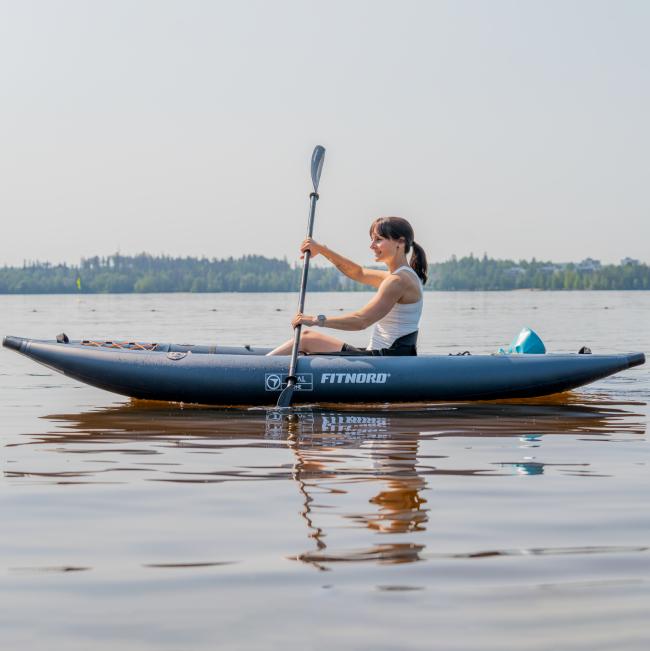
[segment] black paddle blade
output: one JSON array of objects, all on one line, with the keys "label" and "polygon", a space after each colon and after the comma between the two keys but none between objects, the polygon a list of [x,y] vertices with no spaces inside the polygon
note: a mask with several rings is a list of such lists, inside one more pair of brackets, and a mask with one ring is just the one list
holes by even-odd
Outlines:
[{"label": "black paddle blade", "polygon": [[314,191],[317,193],[325,155],[325,148],[319,145],[314,148],[312,156],[311,169],[311,174]]},{"label": "black paddle blade", "polygon": [[282,391],[277,401],[276,406],[278,408],[290,408],[292,399],[295,386],[291,383],[288,383],[286,387]]}]

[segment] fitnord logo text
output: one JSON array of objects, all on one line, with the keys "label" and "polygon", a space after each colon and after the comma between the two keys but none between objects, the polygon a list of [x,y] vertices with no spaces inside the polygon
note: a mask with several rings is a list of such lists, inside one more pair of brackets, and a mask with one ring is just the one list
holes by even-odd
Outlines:
[{"label": "fitnord logo text", "polygon": [[390,373],[323,373],[321,376],[321,383],[340,383],[363,384],[369,383],[376,384],[384,384],[390,376]]}]

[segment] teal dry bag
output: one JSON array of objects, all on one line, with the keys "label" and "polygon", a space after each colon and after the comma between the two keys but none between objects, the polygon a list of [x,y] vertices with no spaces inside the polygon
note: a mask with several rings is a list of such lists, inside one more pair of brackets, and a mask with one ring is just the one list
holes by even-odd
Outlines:
[{"label": "teal dry bag", "polygon": [[500,348],[498,352],[505,354],[511,354],[515,353],[522,354],[544,354],[546,350],[545,346],[540,337],[530,328],[524,327],[510,345],[507,350]]}]

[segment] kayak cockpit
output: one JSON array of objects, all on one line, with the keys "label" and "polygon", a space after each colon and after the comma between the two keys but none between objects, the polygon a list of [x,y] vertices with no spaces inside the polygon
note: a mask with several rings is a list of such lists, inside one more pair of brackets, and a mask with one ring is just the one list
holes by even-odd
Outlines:
[{"label": "kayak cockpit", "polygon": [[[272,349],[263,347],[254,347],[249,345],[237,346],[204,345],[144,342],[128,340],[112,340],[90,339],[73,340],[64,335],[58,335],[56,341],[40,341],[39,343],[55,344],[72,348],[91,349],[105,349],[120,351],[142,351],[172,353],[215,354],[240,355],[265,355]],[[3,341],[3,346],[20,352],[29,341],[39,341],[15,336],[4,336]]]}]

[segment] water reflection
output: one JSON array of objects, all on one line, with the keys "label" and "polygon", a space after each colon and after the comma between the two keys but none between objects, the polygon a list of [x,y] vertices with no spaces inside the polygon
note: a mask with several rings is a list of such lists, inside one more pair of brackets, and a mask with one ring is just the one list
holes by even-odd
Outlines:
[{"label": "water reflection", "polygon": [[[294,482],[301,497],[300,513],[309,542],[308,549],[288,556],[323,570],[338,562],[411,563],[428,557],[422,535],[430,525],[432,506],[443,479],[486,478],[513,475],[540,477],[551,470],[568,474],[598,476],[585,461],[559,462],[538,459],[550,437],[569,434],[576,440],[617,440],[645,433],[645,418],[630,404],[582,404],[543,400],[529,403],[404,406],[397,409],[371,407],[346,410],[302,408],[289,416],[273,410],[224,410],[138,402],[107,409],[46,417],[55,425],[49,434],[29,436],[7,447],[12,467],[5,475],[12,482],[71,484],[78,483],[133,483],[138,481],[201,484],[284,480]],[[329,545],[329,537],[350,528],[366,534],[354,537],[352,546]],[[499,451],[481,446],[480,439],[504,439]],[[260,509],[274,497],[271,484],[259,494]],[[477,550],[468,556],[478,558],[503,552]],[[189,567],[197,564],[181,562],[164,565],[171,567]],[[29,454],[32,449],[53,454]],[[448,557],[469,557],[451,552]],[[510,459],[501,458],[505,449]]]},{"label": "water reflection", "polygon": [[[326,483],[352,472],[355,477],[379,484],[379,491],[368,500],[369,511],[361,513],[342,513],[343,518],[377,533],[405,534],[424,530],[428,518],[425,498],[421,494],[427,484],[417,463],[419,432],[400,437],[391,436],[390,418],[385,415],[332,413],[303,413],[289,419],[274,412],[271,417],[273,435],[277,436],[280,428],[283,433],[286,425],[288,444],[295,455],[294,476],[304,500],[301,515],[306,522],[310,537],[315,543],[315,549],[299,554],[296,559],[326,570],[326,564],[339,561],[377,561],[383,563],[401,563],[419,560],[423,545],[401,542],[381,544],[367,549],[334,552],[327,550],[324,528],[316,525],[313,509],[325,506],[317,503],[314,496],[322,493]],[[354,442],[362,446],[372,464],[370,470],[363,471],[359,466],[346,470],[327,461],[324,451],[328,445],[350,445]],[[329,487],[329,495],[344,493],[351,489],[346,481],[346,489]]]}]

